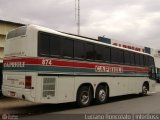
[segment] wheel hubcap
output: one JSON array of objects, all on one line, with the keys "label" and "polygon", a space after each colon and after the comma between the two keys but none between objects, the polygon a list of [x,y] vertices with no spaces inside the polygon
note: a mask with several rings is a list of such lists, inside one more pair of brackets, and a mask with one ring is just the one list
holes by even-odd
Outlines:
[{"label": "wheel hubcap", "polygon": [[89,100],[89,96],[88,92],[83,92],[81,96],[81,101],[83,104],[87,104]]},{"label": "wheel hubcap", "polygon": [[147,87],[145,86],[143,86],[143,94],[146,95],[147,93]]},{"label": "wheel hubcap", "polygon": [[106,93],[103,89],[99,91],[99,99],[100,101],[104,101],[106,98]]}]

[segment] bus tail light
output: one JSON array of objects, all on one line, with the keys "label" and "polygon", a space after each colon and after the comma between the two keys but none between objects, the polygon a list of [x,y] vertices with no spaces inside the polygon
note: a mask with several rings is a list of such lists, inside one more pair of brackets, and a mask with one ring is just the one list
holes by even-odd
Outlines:
[{"label": "bus tail light", "polygon": [[25,88],[27,89],[31,89],[32,87],[32,77],[30,76],[25,76]]}]

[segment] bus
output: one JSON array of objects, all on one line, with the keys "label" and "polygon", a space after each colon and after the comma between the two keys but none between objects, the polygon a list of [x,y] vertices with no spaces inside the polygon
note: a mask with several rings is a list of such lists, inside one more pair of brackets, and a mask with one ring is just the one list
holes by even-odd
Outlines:
[{"label": "bus", "polygon": [[148,54],[114,46],[98,41],[98,40],[82,36],[61,32],[44,27],[35,25],[28,25],[26,26],[20,27],[12,31],[8,32],[4,51],[5,56],[4,59],[3,81],[2,90],[3,95],[20,99],[24,99],[30,101],[38,103],[50,103],[55,104],[71,102],[76,102],[79,107],[85,107],[90,105],[93,99],[99,104],[105,104],[109,97],[130,94],[138,94],[147,95],[148,91],[154,91],[155,85],[155,67],[154,58]]}]

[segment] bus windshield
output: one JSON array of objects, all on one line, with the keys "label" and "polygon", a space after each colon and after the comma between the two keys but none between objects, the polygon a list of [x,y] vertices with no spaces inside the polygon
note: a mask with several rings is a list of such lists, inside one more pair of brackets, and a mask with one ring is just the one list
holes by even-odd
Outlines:
[{"label": "bus windshield", "polygon": [[157,68],[157,77],[160,78],[160,68]]}]

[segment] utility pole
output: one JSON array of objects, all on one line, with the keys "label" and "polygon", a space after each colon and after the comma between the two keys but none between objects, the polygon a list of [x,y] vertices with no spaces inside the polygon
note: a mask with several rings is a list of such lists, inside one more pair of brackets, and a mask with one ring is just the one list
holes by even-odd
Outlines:
[{"label": "utility pole", "polygon": [[[80,35],[80,0],[75,0],[75,18],[77,26],[77,34]],[[78,2],[78,3],[77,4],[77,2]]]}]

